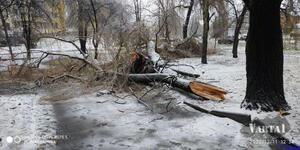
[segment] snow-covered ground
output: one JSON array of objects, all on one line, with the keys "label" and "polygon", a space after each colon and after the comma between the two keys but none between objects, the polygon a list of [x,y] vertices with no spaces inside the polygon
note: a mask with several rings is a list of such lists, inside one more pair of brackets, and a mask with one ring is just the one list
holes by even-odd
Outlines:
[{"label": "snow-covered ground", "polygon": [[[65,54],[82,58],[83,57],[77,49],[72,44],[60,41],[53,39],[41,39],[37,44],[36,48],[31,49],[31,58],[32,58],[31,62],[34,62],[40,59],[43,53],[40,51],[44,51],[59,54]],[[24,45],[19,45],[21,46],[16,46],[12,47],[13,52],[16,60],[14,63],[11,60],[11,58],[8,47],[0,47],[0,71],[2,71],[7,70],[7,66],[12,65],[16,62],[20,66],[24,61],[26,57],[26,49]],[[106,58],[105,62],[106,61],[111,59],[111,55],[109,51],[105,51],[104,48],[99,45],[99,52],[98,52],[101,57],[102,55],[100,54],[105,54]],[[89,39],[86,46],[88,50],[90,50],[94,49],[91,39]],[[58,56],[49,55],[44,61],[56,59]],[[94,51],[89,51],[89,55],[92,59],[94,55]],[[80,46],[79,41],[75,41],[74,44],[75,44],[79,47]]]},{"label": "snow-covered ground", "polygon": [[[267,144],[252,144],[253,138],[244,130],[250,130],[231,120],[197,112],[180,103],[186,101],[200,105],[205,108],[225,111],[247,113],[261,119],[277,117],[277,113],[266,113],[245,111],[240,109],[240,104],[245,94],[246,80],[244,48],[241,44],[238,60],[231,58],[230,46],[223,46],[216,55],[208,57],[208,65],[202,65],[199,58],[180,59],[177,63],[193,65],[195,69],[186,66],[174,67],[172,68],[200,74],[201,76],[198,80],[216,85],[228,90],[227,98],[224,102],[206,101],[200,101],[184,95],[176,91],[170,90],[158,96],[149,95],[144,97],[145,102],[153,108],[153,113],[132,96],[121,98],[108,94],[96,96],[100,90],[94,89],[89,92],[83,91],[81,86],[77,83],[66,83],[66,85],[57,85],[52,88],[36,89],[29,88],[35,86],[27,83],[16,85],[9,82],[0,85],[0,149],[34,149],[38,148],[53,149],[92,149],[105,149],[109,150],[116,149],[188,149],[270,149]],[[285,120],[289,123],[290,130],[284,135],[300,145],[300,118],[299,114],[300,82],[300,53],[296,51],[285,51],[284,77],[286,98],[292,108]],[[125,97],[128,93],[115,93],[120,97]],[[53,144],[51,138],[56,139],[57,143]]]}]

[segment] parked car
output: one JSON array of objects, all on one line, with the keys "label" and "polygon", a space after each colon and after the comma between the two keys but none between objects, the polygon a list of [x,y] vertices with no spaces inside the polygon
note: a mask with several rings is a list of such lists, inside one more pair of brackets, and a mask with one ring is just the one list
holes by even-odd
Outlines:
[{"label": "parked car", "polygon": [[218,44],[233,44],[233,40],[234,42],[233,37],[225,37],[227,38],[223,38],[218,40]]}]

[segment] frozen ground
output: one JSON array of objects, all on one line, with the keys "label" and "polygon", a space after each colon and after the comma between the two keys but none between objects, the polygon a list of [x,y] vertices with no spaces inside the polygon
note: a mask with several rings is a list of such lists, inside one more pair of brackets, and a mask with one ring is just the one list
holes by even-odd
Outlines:
[{"label": "frozen ground", "polygon": [[[83,57],[77,49],[71,44],[52,39],[41,39],[37,44],[36,48],[32,49],[31,56],[32,60],[31,61],[33,62],[37,60],[42,56],[42,52],[40,51],[45,51],[60,54],[65,54],[82,58]],[[11,58],[8,47],[0,47],[0,71],[7,70],[7,66],[13,64],[11,60],[10,61]],[[24,45],[22,45],[13,47],[12,48],[16,61],[14,62],[20,65],[24,62],[24,58],[26,58],[26,49]],[[100,44],[99,49],[100,58],[104,53],[106,57],[104,61],[110,60],[111,59],[110,54],[112,52],[104,51]],[[90,39],[87,43],[87,49],[93,49],[92,41]],[[55,59],[59,56],[55,56],[49,55],[44,61]],[[90,52],[91,59],[92,57],[93,59],[94,52]],[[80,45],[78,41],[73,42],[77,45]],[[40,67],[44,67],[42,63]]]},{"label": "frozen ground", "polygon": [[[105,149],[109,150],[116,149],[219,149],[270,149],[267,144],[255,144],[251,143],[252,138],[240,124],[228,119],[218,118],[210,115],[199,113],[179,103],[185,101],[200,105],[206,108],[227,111],[248,113],[260,118],[275,118],[278,113],[260,113],[241,110],[239,106],[244,96],[246,84],[245,69],[245,55],[241,47],[238,59],[232,59],[230,48],[225,46],[215,55],[208,58],[209,65],[202,65],[199,58],[180,59],[177,63],[193,65],[195,69],[182,66],[176,69],[202,74],[199,80],[225,88],[230,92],[224,102],[202,101],[187,97],[176,91],[171,90],[158,96],[145,96],[145,102],[153,108],[153,113],[142,105],[132,96],[121,99],[109,94],[97,96],[98,89],[89,92],[83,91],[80,85],[76,83],[71,83],[64,85],[58,85],[51,88],[37,89],[29,89],[34,86],[27,83],[16,85],[8,82],[0,84],[0,149],[34,149],[38,148],[67,150],[84,149]],[[300,53],[295,51],[285,51],[285,60],[284,77],[286,98],[292,109],[286,119],[290,127],[285,136],[300,144],[300,118],[299,114],[300,82]],[[53,144],[51,140],[43,140],[56,135],[57,144]],[[9,136],[13,137],[15,141],[6,141]],[[121,97],[129,94],[123,93],[116,93]]]}]

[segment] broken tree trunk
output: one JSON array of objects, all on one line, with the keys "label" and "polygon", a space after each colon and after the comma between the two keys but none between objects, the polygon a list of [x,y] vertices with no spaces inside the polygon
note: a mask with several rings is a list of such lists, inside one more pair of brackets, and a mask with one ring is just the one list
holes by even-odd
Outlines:
[{"label": "broken tree trunk", "polygon": [[174,69],[171,68],[171,70],[177,73],[178,74],[182,75],[183,76],[195,78],[199,78],[201,76],[198,74],[189,73],[187,72]]},{"label": "broken tree trunk", "polygon": [[193,81],[182,79],[174,76],[163,74],[154,73],[150,74],[129,74],[128,78],[130,81],[146,83],[153,82],[159,82],[168,84],[172,86],[173,87],[178,88],[187,92],[190,93],[194,94],[198,96],[206,99],[220,101],[225,100],[225,94],[228,94],[225,90],[215,86],[204,83],[197,81]]},{"label": "broken tree trunk", "polygon": [[131,55],[131,65],[130,72],[135,74],[144,73],[152,73],[157,72],[154,69],[154,63],[148,58],[142,54],[137,52],[132,52]]}]

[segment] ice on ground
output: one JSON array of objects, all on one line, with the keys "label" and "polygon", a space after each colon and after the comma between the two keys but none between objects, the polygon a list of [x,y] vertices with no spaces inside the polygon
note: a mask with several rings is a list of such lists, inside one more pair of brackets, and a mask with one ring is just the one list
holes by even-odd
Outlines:
[{"label": "ice on ground", "polygon": [[[198,80],[219,86],[229,91],[226,100],[222,102],[208,101],[199,101],[186,96],[176,91],[170,90],[162,95],[150,98],[146,102],[154,108],[154,112],[152,112],[143,105],[137,102],[134,96],[127,96],[126,98],[127,93],[115,93],[121,97],[126,97],[122,99],[112,95],[108,92],[97,96],[97,92],[85,93],[80,91],[77,84],[67,86],[69,90],[67,100],[54,101],[46,101],[42,98],[56,91],[63,90],[58,88],[53,91],[36,91],[32,93],[6,93],[0,95],[0,110],[2,113],[0,119],[0,149],[31,149],[36,148],[57,149],[110,149],[194,149],[270,149],[267,144],[255,144],[251,143],[252,138],[243,132],[244,128],[240,124],[228,119],[215,117],[210,115],[197,112],[181,104],[182,100],[200,105],[205,108],[233,112],[248,113],[256,117],[263,119],[267,117],[272,118],[276,117],[278,113],[262,113],[252,112],[240,109],[240,104],[244,97],[246,85],[245,55],[241,47],[239,54],[239,58],[233,59],[231,55],[230,47],[222,47],[222,51],[220,51],[215,55],[208,57],[208,65],[202,65],[199,58],[191,58],[181,59],[174,63],[193,65],[194,69],[187,66],[178,66],[173,68],[202,75]],[[284,135],[296,143],[300,144],[300,119],[299,115],[300,71],[299,65],[300,61],[300,52],[287,51],[284,55],[285,59],[284,72],[284,82],[286,98],[292,108],[291,114],[286,117],[291,129]],[[14,137],[18,136],[23,138],[28,136],[41,137],[41,135],[53,136],[54,135],[67,135],[69,138],[58,140],[58,144],[45,143],[34,143],[26,141],[19,143],[7,143],[6,138],[10,136]],[[167,112],[165,106],[172,100],[173,109]]]}]

